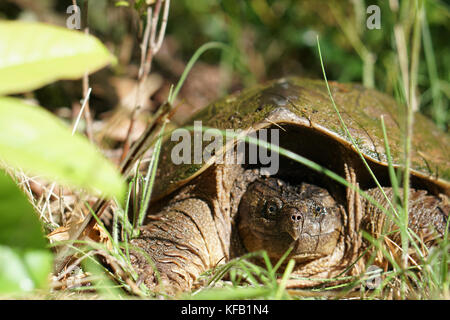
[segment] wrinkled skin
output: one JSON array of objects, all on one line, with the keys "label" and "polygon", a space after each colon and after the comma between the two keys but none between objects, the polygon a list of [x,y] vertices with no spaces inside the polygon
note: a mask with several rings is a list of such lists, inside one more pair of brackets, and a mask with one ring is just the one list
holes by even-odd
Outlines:
[{"label": "wrinkled skin", "polygon": [[239,234],[246,249],[250,251],[266,250],[270,258],[276,261],[292,246],[290,257],[299,262],[315,259],[332,253],[340,235],[342,224],[338,205],[327,190],[313,185],[304,183],[299,186],[292,186],[279,179],[273,178],[261,178],[250,184],[242,199],[239,208]]},{"label": "wrinkled skin", "polygon": [[[288,248],[292,248],[289,258],[293,258],[299,263],[319,258],[331,254],[335,248],[341,234],[343,226],[339,205],[326,189],[307,183],[303,183],[297,186],[288,184],[282,180],[274,178],[259,178],[249,186],[240,203],[238,224],[239,234],[244,246],[249,252],[261,250],[266,250],[270,258],[277,260],[281,258]],[[409,205],[411,213],[409,217],[409,228],[426,241],[433,240],[433,235],[444,236],[450,207],[447,196],[436,197],[429,195],[426,191],[411,189]],[[387,216],[366,199],[362,199],[362,214],[361,229],[376,237],[380,236]],[[388,204],[380,190],[375,188],[367,191],[376,201],[387,208]],[[388,197],[392,197],[392,188],[383,188]],[[395,241],[401,243],[397,233],[392,233],[391,238]],[[387,230],[394,230],[395,225],[391,225]]]},{"label": "wrinkled skin", "polygon": [[[308,287],[324,283],[319,280],[340,275],[355,275],[364,272],[366,257],[360,257],[369,247],[361,235],[363,230],[398,251],[399,243],[395,225],[388,222],[383,211],[362,198],[352,189],[340,190],[335,181],[327,185],[329,192],[316,186],[305,184],[294,172],[303,170],[297,163],[280,167],[285,169],[291,185],[286,184],[282,181],[251,174],[250,166],[232,165],[175,165],[171,160],[171,151],[176,141],[163,144],[155,186],[152,191],[151,218],[143,228],[140,236],[131,242],[152,260],[152,265],[137,251],[132,251],[131,260],[142,281],[152,289],[163,284],[166,291],[172,293],[191,289],[200,274],[249,251],[265,249],[274,261],[292,247],[291,255],[297,262],[293,271],[298,278],[306,279],[291,285],[298,287]],[[328,90],[323,81],[294,78],[277,80],[223,99],[200,112],[195,118],[205,126],[224,130],[229,129],[256,130],[272,127],[280,127],[280,146],[324,166],[364,190],[385,208],[390,208],[381,191],[375,188],[372,177],[343,130],[329,98]],[[443,236],[450,208],[447,197],[450,196],[448,154],[448,135],[442,133],[427,120],[416,115],[411,160],[411,188],[409,203],[409,227],[425,240],[426,245],[432,245],[436,236]],[[382,186],[390,186],[384,139],[379,119],[383,115],[388,130],[393,163],[400,164],[403,160],[402,137],[398,119],[394,116],[400,108],[391,98],[358,85],[330,83],[333,96],[346,123],[368,163]],[[384,188],[385,192],[392,201],[392,189]],[[275,214],[266,210],[274,204]],[[153,267],[160,273],[160,281]]]},{"label": "wrinkled skin", "polygon": [[[223,193],[222,204],[216,197],[208,198],[205,193],[213,188],[215,183],[222,188],[227,185],[217,179],[217,171],[223,172],[217,169],[204,175],[192,185],[187,187],[143,227],[139,238],[132,240],[132,245],[142,248],[148,258],[132,249],[131,260],[142,280],[150,289],[163,290],[170,294],[191,289],[200,274],[236,256],[231,253],[233,228],[237,229],[235,240],[243,249],[240,253],[266,250],[272,261],[276,262],[291,247],[290,258],[296,259],[294,274],[300,277],[317,279],[334,277],[347,269],[368,246],[367,242],[361,240],[361,230],[365,230],[375,238],[382,237],[383,232],[395,231],[395,225],[385,225],[387,219],[383,212],[364,199],[354,201],[359,209],[352,218],[348,208],[344,209],[326,189],[308,183],[290,184],[276,178],[252,177],[247,179],[241,170],[234,173],[238,176],[232,187],[242,192],[236,199],[236,209],[231,205],[234,193],[227,189]],[[425,191],[411,189],[409,207],[409,227],[431,246],[436,238],[444,235],[450,207],[447,196],[442,195],[438,197],[430,195]],[[229,231],[216,223],[218,207],[235,218]],[[374,188],[365,191],[384,207],[389,207],[380,190]],[[320,281],[302,280],[289,282],[288,287],[308,287],[320,284]],[[358,274],[364,270],[364,259],[359,259],[360,268],[356,263],[349,274]],[[398,231],[388,236],[399,244]],[[392,198],[392,189],[384,188],[388,196]],[[155,272],[154,267],[158,270],[160,280]],[[151,258],[153,263],[149,263],[147,259]]]}]

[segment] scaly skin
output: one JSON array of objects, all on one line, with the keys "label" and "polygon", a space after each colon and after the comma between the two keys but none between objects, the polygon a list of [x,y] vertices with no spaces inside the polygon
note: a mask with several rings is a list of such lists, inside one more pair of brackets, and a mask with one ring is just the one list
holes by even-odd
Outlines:
[{"label": "scaly skin", "polygon": [[[166,208],[150,223],[143,227],[140,237],[131,241],[132,245],[142,248],[153,261],[160,274],[162,287],[169,293],[185,290],[191,287],[194,280],[203,272],[215,266],[224,255],[217,234],[216,226],[212,219],[212,213],[206,202],[198,199],[188,198],[174,203]],[[157,277],[151,264],[147,262],[145,256],[135,253],[132,257],[132,262],[137,268],[142,277],[145,284],[150,288],[154,288],[158,284]]]},{"label": "scaly skin", "polygon": [[[423,190],[410,189],[409,199],[408,208],[409,206],[408,226],[411,230],[423,239],[428,247],[432,245],[435,237],[443,237],[444,235],[450,209],[450,205],[447,197],[443,195],[438,197],[427,194],[427,192]],[[399,232],[393,233],[391,232],[398,230],[398,227],[389,220],[383,212],[365,199],[362,200],[363,216],[361,227],[374,237],[378,238],[383,234],[391,233],[390,237],[394,242],[400,243]],[[366,192],[385,208],[389,208],[388,202],[382,193],[377,187]],[[389,199],[393,200],[393,190],[390,188],[383,188]],[[400,192],[402,195],[402,188]]]},{"label": "scaly skin", "polygon": [[261,250],[266,250],[269,256],[274,262],[278,261],[289,248],[293,248],[289,256],[299,262],[316,259],[331,254],[334,250],[341,233],[342,223],[339,206],[327,190],[313,185],[304,183],[298,186],[292,186],[279,179],[271,178],[261,178],[250,184],[240,203],[238,223],[239,234],[244,246],[249,252]]},{"label": "scaly skin", "polygon": [[[272,260],[276,262],[286,251],[289,247],[294,247],[289,257],[296,260],[295,274],[306,277],[324,278],[336,275],[349,265],[345,252],[351,251],[353,243],[346,243],[346,220],[343,208],[334,199],[327,190],[311,184],[290,185],[279,179],[259,177],[250,182],[240,197],[235,222],[238,234],[238,240],[245,251],[266,250]],[[213,213],[211,199],[201,199],[194,192],[190,195],[174,199],[167,207],[142,229],[142,234],[138,239],[132,240],[132,244],[142,249],[153,261],[161,276],[161,282],[159,282],[151,264],[147,262],[142,254],[133,251],[132,262],[146,285],[154,289],[162,284],[167,293],[172,294],[190,289],[196,278],[205,271],[230,258],[230,245],[224,246],[219,235],[224,233],[215,221],[217,214]],[[409,205],[409,227],[423,238],[427,245],[432,245],[431,235],[443,236],[448,218],[450,206],[446,196],[435,197],[421,190],[411,190]],[[357,230],[364,229],[375,237],[381,237],[386,218],[383,212],[362,198],[361,202],[362,220]],[[368,193],[383,206],[387,207],[386,201],[379,189],[369,189]],[[390,235],[393,241],[399,242],[398,233]],[[298,282],[299,286],[313,285],[313,282]],[[392,198],[392,189],[384,188],[387,195]],[[396,230],[391,224],[384,232]],[[227,238],[231,241],[231,232],[225,232]],[[230,198],[221,199],[229,205]]]}]

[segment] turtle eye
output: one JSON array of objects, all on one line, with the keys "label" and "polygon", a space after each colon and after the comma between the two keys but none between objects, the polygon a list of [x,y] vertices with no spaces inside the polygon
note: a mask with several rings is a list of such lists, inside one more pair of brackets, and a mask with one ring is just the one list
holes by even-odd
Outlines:
[{"label": "turtle eye", "polygon": [[282,205],[280,200],[278,199],[271,199],[265,203],[263,215],[267,218],[270,219],[274,219]]},{"label": "turtle eye", "polygon": [[314,211],[315,215],[322,215],[326,214],[326,209],[321,206],[316,204],[314,207]]}]

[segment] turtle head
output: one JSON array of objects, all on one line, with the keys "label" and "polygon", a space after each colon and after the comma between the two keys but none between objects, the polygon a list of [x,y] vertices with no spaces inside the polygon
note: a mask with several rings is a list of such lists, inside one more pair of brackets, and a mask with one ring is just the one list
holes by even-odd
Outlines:
[{"label": "turtle head", "polygon": [[326,189],[311,184],[303,183],[297,186],[288,184],[278,178],[260,178],[249,185],[240,202],[238,228],[240,236],[244,245],[248,251],[266,250],[270,258],[279,259],[288,249],[293,248],[289,256],[299,262],[312,260],[332,253],[337,243],[340,234],[342,223],[338,204]]}]

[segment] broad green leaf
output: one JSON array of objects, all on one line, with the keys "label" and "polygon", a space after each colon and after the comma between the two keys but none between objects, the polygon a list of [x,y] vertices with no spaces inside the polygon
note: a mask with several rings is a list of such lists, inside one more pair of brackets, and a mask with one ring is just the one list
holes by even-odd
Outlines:
[{"label": "broad green leaf", "polygon": [[12,179],[2,170],[0,170],[0,245],[4,245],[21,248],[26,248],[41,249],[45,248],[47,243],[43,236],[40,222],[35,211],[25,195],[18,187]]},{"label": "broad green leaf", "polygon": [[30,291],[36,288],[43,288],[47,286],[48,282],[48,277],[52,269],[53,256],[47,246],[47,242],[44,238],[41,225],[37,215],[27,198],[10,177],[0,170],[0,294],[6,294]]},{"label": "broad green leaf", "polygon": [[41,107],[29,105],[18,98],[0,97],[0,158],[13,167],[28,171],[32,174],[40,175],[63,184],[85,188],[94,191],[100,191],[106,196],[115,196],[121,200],[125,192],[125,184],[122,178],[114,166],[102,156],[98,149],[83,136],[77,134],[72,136],[71,131],[63,122]]},{"label": "broad green leaf", "polygon": [[19,93],[33,90],[59,79],[77,79],[83,76],[86,72],[91,73],[111,63],[115,59],[100,41],[94,37],[75,30],[45,24],[16,21],[0,21],[0,95]]},{"label": "broad green leaf", "polygon": [[53,255],[51,251],[47,249],[48,250],[28,250],[21,252],[22,256],[22,260],[27,269],[28,273],[34,284],[36,288],[44,288],[48,286],[49,280],[49,276],[53,269]]},{"label": "broad green leaf", "polygon": [[35,289],[45,289],[48,285],[48,278],[52,268],[52,255],[49,250],[22,250],[0,245],[0,294],[15,294],[25,292],[29,292]]}]

